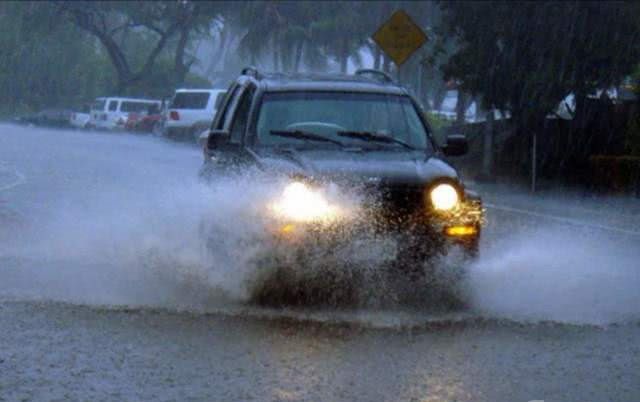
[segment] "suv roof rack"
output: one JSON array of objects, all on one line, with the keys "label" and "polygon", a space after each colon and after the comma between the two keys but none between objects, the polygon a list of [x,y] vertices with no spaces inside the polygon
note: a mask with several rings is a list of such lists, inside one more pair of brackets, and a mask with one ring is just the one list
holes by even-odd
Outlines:
[{"label": "suv roof rack", "polygon": [[256,79],[261,79],[261,75],[256,67],[252,66],[247,66],[241,70],[241,75],[248,75],[252,76]]},{"label": "suv roof rack", "polygon": [[354,75],[363,76],[368,76],[375,77],[382,81],[390,83],[394,82],[391,76],[385,72],[380,70],[374,69],[359,69],[355,71]]}]

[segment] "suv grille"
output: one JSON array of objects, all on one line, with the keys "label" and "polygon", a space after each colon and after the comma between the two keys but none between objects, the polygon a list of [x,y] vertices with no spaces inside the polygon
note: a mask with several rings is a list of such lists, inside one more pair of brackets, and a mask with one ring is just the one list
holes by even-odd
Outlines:
[{"label": "suv grille", "polygon": [[417,215],[423,215],[424,209],[423,188],[419,187],[393,186],[379,185],[377,186],[369,186],[365,191],[367,195],[365,202],[365,211],[373,219],[384,225],[395,224],[405,225],[408,220],[412,219]]}]

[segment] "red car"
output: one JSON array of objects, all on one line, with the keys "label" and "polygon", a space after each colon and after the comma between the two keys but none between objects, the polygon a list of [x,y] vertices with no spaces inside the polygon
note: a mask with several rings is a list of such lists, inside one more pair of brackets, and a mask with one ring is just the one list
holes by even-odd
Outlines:
[{"label": "red car", "polygon": [[125,122],[124,123],[124,129],[128,131],[137,131],[136,129],[137,123],[141,120],[144,115],[140,113],[129,113]]},{"label": "red car", "polygon": [[154,128],[162,123],[163,115],[159,113],[153,114],[143,116],[135,122],[134,126],[133,131],[139,132],[150,133],[154,132]]},{"label": "red car", "polygon": [[128,131],[144,133],[152,133],[158,124],[162,124],[163,116],[161,113],[160,108],[152,104],[146,112],[136,113],[130,113],[124,127]]}]

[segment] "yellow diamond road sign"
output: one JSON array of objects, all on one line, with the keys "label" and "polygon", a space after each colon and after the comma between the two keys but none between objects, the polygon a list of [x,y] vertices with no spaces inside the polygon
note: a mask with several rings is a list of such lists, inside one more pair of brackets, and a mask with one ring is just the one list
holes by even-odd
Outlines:
[{"label": "yellow diamond road sign", "polygon": [[402,65],[409,57],[427,41],[427,37],[420,27],[414,23],[408,14],[401,10],[394,13],[389,20],[384,23],[372,37],[377,44],[398,66]]}]

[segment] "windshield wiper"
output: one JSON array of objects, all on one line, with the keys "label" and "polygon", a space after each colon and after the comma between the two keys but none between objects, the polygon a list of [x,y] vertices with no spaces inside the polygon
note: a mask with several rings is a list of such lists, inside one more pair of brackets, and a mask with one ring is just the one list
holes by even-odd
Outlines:
[{"label": "windshield wiper", "polygon": [[360,139],[365,140],[369,140],[378,142],[399,144],[408,149],[415,149],[414,147],[407,143],[390,135],[365,131],[340,131],[336,134],[343,137],[348,137]]},{"label": "windshield wiper", "polygon": [[283,137],[301,139],[327,142],[335,144],[343,147],[345,144],[339,141],[329,138],[323,136],[312,132],[297,130],[271,130],[270,134]]}]

